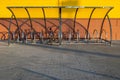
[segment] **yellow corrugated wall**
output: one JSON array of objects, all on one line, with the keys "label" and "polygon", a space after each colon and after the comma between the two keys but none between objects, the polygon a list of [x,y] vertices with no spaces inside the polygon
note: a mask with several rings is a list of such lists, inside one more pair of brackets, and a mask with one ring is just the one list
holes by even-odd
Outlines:
[{"label": "yellow corrugated wall", "polygon": [[[67,5],[74,6],[112,6],[115,8],[110,12],[109,16],[110,14],[110,18],[120,18],[120,0],[0,0],[0,18],[9,18],[11,14],[7,8],[5,7],[10,6],[59,6],[57,5],[62,6],[63,4],[63,6]],[[71,12],[71,16],[69,13],[68,14],[66,10],[62,10],[66,12],[61,15],[65,18],[67,18],[65,17],[69,18],[73,17],[74,11],[74,9],[72,13],[71,10],[68,10],[68,12]],[[96,15],[92,16],[95,18],[103,18],[98,16],[102,16],[103,13],[100,13],[107,10],[96,10]],[[79,13],[81,12],[81,14],[83,14],[82,16],[78,15],[77,17],[83,18],[87,18],[88,16],[89,15],[84,15],[85,12],[88,11],[89,14],[90,8],[89,10],[80,10]],[[51,14],[48,14],[48,17],[56,17],[59,15],[56,13],[54,13],[58,10],[53,10],[49,13]],[[32,13],[30,14],[36,14],[36,12]],[[24,15],[21,16],[24,17],[25,17],[25,13]],[[19,12],[18,10],[18,14],[21,14]],[[46,13],[48,13],[47,10]],[[21,15],[17,16],[19,17]],[[52,14],[53,13],[55,14]]]}]

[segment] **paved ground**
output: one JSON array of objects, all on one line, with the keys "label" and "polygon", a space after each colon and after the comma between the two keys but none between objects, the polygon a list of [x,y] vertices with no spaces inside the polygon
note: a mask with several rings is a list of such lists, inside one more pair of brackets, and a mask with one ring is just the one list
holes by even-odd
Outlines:
[{"label": "paved ground", "polygon": [[54,47],[50,48],[45,46],[43,47],[29,46],[23,45],[13,44],[9,47],[2,43],[0,43],[0,80],[120,80],[120,45],[112,45],[112,47],[103,45],[93,45],[89,44],[87,45],[83,44],[77,45],[73,44],[69,45],[63,45],[58,47]]}]

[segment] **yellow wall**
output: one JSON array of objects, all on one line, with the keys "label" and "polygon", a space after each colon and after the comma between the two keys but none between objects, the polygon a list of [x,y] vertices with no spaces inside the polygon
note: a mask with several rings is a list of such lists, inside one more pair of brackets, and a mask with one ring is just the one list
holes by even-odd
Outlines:
[{"label": "yellow wall", "polygon": [[[110,12],[109,16],[110,14],[110,18],[120,18],[120,0],[4,0],[0,0],[0,18],[9,18],[11,14],[7,8],[5,7],[10,6],[58,6],[58,4],[61,5],[65,5],[80,6],[112,6],[115,8]],[[79,10],[80,15],[76,17],[84,18],[87,18],[88,17],[91,10],[92,9],[88,9],[82,10],[83,9]],[[62,15],[62,17],[66,18],[73,17],[74,15],[74,9],[73,11],[69,10],[63,10],[65,12]],[[95,10],[97,11],[94,13],[98,15],[94,15],[94,18],[102,18],[103,15],[101,15],[105,13],[104,12],[108,9],[104,10],[100,9],[99,10]],[[50,13],[46,15],[49,17],[56,17],[59,15],[56,13],[54,13],[58,10],[53,11],[55,10],[51,11],[50,9],[51,12],[49,12]],[[16,17],[25,17],[26,15],[25,13],[24,15],[20,16],[21,14],[21,13],[23,14],[24,12],[21,12],[18,10],[19,11],[15,10],[16,13],[18,13],[18,16]],[[37,10],[33,13],[33,11],[31,11],[32,13],[30,13],[34,16],[32,17],[38,17],[33,15],[34,14],[37,14]],[[46,13],[48,13],[48,9],[47,11],[46,9]],[[57,2],[59,1],[59,3]],[[55,14],[52,14],[53,13]]]}]

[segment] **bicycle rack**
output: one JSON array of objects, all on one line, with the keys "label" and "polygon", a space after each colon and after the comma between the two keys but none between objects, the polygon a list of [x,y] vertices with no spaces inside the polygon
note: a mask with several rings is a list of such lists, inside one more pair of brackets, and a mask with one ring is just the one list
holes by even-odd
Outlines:
[{"label": "bicycle rack", "polygon": [[[10,44],[10,32],[11,24],[13,24],[12,20],[14,19],[16,23],[14,24],[18,27],[17,28],[15,31],[15,35],[17,31],[20,35],[20,32],[22,32],[21,26],[23,25],[24,24],[28,25],[30,28],[30,30],[35,31],[33,32],[37,33],[33,26],[33,25],[32,21],[33,22],[37,23],[43,27],[44,31],[44,33],[42,37],[40,36],[39,36],[42,40],[43,43],[43,40],[48,39],[48,32],[47,23],[51,23],[54,26],[56,26],[56,30],[54,32],[58,30],[58,41],[60,46],[62,43],[63,36],[61,35],[63,35],[62,32],[62,25],[63,23],[70,27],[72,25],[67,24],[67,23],[62,21],[62,9],[66,8],[67,9],[75,9],[75,15],[74,13],[73,24],[74,24],[72,28],[71,27],[73,34],[74,35],[77,33],[75,33],[75,29],[77,26],[75,25],[79,24],[81,28],[82,27],[85,31],[85,39],[88,43],[91,37],[90,35],[92,34],[89,32],[90,28],[90,26],[92,18],[93,15],[97,8],[98,9],[107,9],[107,11],[104,17],[103,18],[100,28],[100,33],[98,36],[98,32],[94,31],[93,34],[94,35],[96,33],[100,40],[102,37],[102,33],[104,32],[102,32],[104,25],[103,27],[106,18],[107,18],[110,26],[110,40],[108,41],[110,44],[111,46],[112,38],[112,28],[109,16],[108,17],[108,13],[113,9],[113,7],[103,6],[104,7],[99,6],[101,7],[97,6],[99,7],[93,6],[9,6],[6,8],[8,8],[11,13],[12,13],[11,18],[9,22],[9,26],[8,29],[9,35],[8,44]],[[85,28],[86,27],[81,24],[82,23],[77,22],[77,14],[78,16],[79,9],[85,9],[87,8],[91,9],[91,14],[90,12],[89,18],[87,23],[87,27]],[[59,24],[57,25],[47,20],[46,11],[45,13],[45,8],[50,9],[50,8],[54,8],[58,9],[58,15],[59,13],[58,22]],[[43,14],[44,25],[42,24],[38,21],[33,20],[29,11],[29,8],[33,9],[36,8],[39,10],[40,8]],[[26,21],[22,22],[22,23],[20,26],[19,21],[20,21],[17,17],[14,11],[14,9],[24,9],[24,10],[28,16],[28,19]],[[74,38],[74,36],[73,37],[71,36],[69,36],[69,41],[71,41],[71,38]],[[34,39],[38,38],[35,35],[34,34]],[[29,20],[29,24],[27,23]],[[77,35],[77,39],[78,39],[78,35]],[[17,38],[21,38],[20,36]],[[27,36],[26,40],[28,38]],[[33,42],[32,40],[31,42]],[[32,39],[32,36],[31,37]]]}]

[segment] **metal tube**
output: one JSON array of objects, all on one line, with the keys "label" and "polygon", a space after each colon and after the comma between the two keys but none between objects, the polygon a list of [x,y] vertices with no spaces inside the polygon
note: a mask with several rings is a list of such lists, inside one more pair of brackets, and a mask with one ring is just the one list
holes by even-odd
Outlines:
[{"label": "metal tube", "polygon": [[101,39],[102,31],[105,20],[108,14],[113,8],[110,8],[105,15],[102,21],[100,32],[99,39]]},{"label": "metal tube", "polygon": [[24,7],[29,8],[114,8],[111,6],[64,6],[58,5],[60,6],[9,6],[6,8],[26,8]]},{"label": "metal tube", "polygon": [[15,33],[18,31],[20,31],[17,19],[14,13],[11,8],[8,8],[12,14],[12,16],[14,16],[16,23],[17,29]]},{"label": "metal tube", "polygon": [[8,46],[10,46],[10,29],[13,16],[13,14],[10,19],[8,30]]},{"label": "metal tube", "polygon": [[62,41],[62,23],[61,16],[62,10],[61,12],[62,8],[59,8],[59,36],[60,34],[59,39],[59,45],[61,45]]},{"label": "metal tube", "polygon": [[75,31],[76,23],[76,19],[77,13],[79,8],[77,8],[75,14],[74,20],[74,24],[73,28],[74,26],[73,32],[75,35]]},{"label": "metal tube", "polygon": [[110,30],[110,46],[112,43],[112,26],[109,16],[107,14],[108,22],[109,20]]},{"label": "metal tube", "polygon": [[27,8],[25,8],[26,11],[28,15],[30,21],[31,29],[32,31],[33,27],[31,17],[29,12]]},{"label": "metal tube", "polygon": [[[92,16],[96,8],[93,8],[93,9],[90,15],[87,26],[87,32],[86,37],[88,40],[89,30],[90,24]],[[90,39],[90,36],[89,37]]]},{"label": "metal tube", "polygon": [[47,37],[47,30],[48,32],[47,28],[46,23],[47,25],[46,20],[46,18],[44,8],[42,8],[44,19],[45,29],[46,39]]}]

